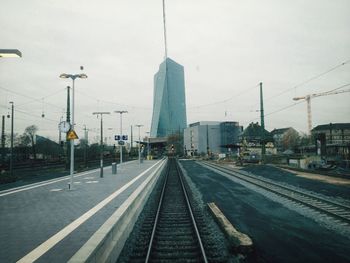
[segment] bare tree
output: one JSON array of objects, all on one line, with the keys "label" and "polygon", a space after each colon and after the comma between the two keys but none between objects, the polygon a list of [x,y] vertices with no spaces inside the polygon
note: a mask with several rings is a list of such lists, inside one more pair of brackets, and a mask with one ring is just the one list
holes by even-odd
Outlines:
[{"label": "bare tree", "polygon": [[34,160],[36,160],[36,155],[35,138],[36,132],[38,131],[38,127],[36,125],[32,125],[27,127],[26,128],[23,135],[23,141],[26,142],[31,145],[33,157],[34,157]]},{"label": "bare tree", "polygon": [[291,150],[295,150],[296,146],[297,147],[299,140],[299,136],[298,132],[292,129],[290,129],[283,135],[282,142],[284,150],[290,149]]}]

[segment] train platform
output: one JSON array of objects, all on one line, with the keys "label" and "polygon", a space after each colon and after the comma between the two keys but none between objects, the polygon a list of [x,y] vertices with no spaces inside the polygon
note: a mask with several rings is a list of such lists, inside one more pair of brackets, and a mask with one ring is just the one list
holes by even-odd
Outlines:
[{"label": "train platform", "polygon": [[112,174],[111,166],[104,167],[104,177],[100,179],[100,169],[74,174],[73,189],[69,191],[68,184],[71,179],[67,176],[6,190],[0,192],[0,262],[67,262],[86,242],[96,231],[126,200],[151,173],[160,166],[162,160],[151,160],[140,163],[137,161],[127,162],[117,166],[117,174]]}]

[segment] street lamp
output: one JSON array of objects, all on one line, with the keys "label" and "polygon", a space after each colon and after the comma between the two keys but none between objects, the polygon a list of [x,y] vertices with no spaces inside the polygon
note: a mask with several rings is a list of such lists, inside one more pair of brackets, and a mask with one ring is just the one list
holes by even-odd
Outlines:
[{"label": "street lamp", "polygon": [[15,49],[0,49],[0,57],[9,58],[11,58],[22,57],[22,53],[19,50]]},{"label": "street lamp", "polygon": [[139,160],[139,165],[141,163],[141,159],[140,144],[141,144],[140,137],[140,127],[144,126],[139,124],[134,126],[138,127],[139,135],[139,142],[138,146]]},{"label": "street lamp", "polygon": [[101,119],[101,134],[100,145],[101,143],[100,148],[101,146],[100,151],[100,176],[102,179],[103,175],[103,115],[106,114],[110,114],[110,112],[94,112],[93,115],[100,115]]},{"label": "street lamp", "polygon": [[[13,105],[10,107],[12,108],[11,121],[11,137],[10,160],[10,175],[13,176],[13,135],[14,117],[14,103],[12,102],[8,102]],[[22,55],[20,51],[16,49],[0,49],[0,58],[9,58],[22,57]]]},{"label": "street lamp", "polygon": [[[63,73],[58,77],[67,79],[68,78],[72,79],[73,84],[72,87],[72,107],[71,115],[72,113],[71,124],[71,130],[74,131],[74,100],[75,88],[74,90],[75,84],[75,79],[79,78],[84,79],[88,78],[87,77],[87,75],[83,73],[81,74],[69,74]],[[69,187],[71,191],[73,188],[73,184],[74,164],[74,139],[71,139],[71,150],[70,155],[71,153],[70,160],[71,158],[70,171],[70,182]]]},{"label": "street lamp", "polygon": [[[115,111],[115,113],[119,113],[120,115],[120,138],[122,138],[122,114],[124,113],[128,113],[128,111],[123,110],[121,111]],[[122,145],[120,142],[120,165],[122,162]]]},{"label": "street lamp", "polygon": [[11,104],[11,137],[10,154],[10,175],[13,176],[13,149],[14,133],[14,102],[10,101],[12,102],[8,102]]}]

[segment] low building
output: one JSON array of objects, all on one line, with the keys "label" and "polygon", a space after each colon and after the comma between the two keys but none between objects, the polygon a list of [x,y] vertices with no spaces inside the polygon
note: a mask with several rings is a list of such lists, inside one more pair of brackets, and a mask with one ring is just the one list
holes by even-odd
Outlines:
[{"label": "low building", "polygon": [[262,151],[262,142],[266,143],[265,144],[266,154],[276,154],[276,148],[274,147],[272,135],[266,129],[262,130],[262,127],[257,123],[250,123],[246,129],[245,128],[243,132],[240,137],[240,139],[243,153],[244,152],[250,152],[248,153],[254,154],[261,155]]},{"label": "low building", "polygon": [[239,140],[239,136],[242,131],[241,125],[240,127],[238,122],[229,122],[207,121],[200,121],[202,122],[191,123],[184,131],[184,145],[185,151],[187,155],[207,155],[225,153],[234,152],[237,147],[236,145]]},{"label": "low building", "polygon": [[330,123],[328,124],[319,125],[312,129],[311,133],[312,137],[315,141],[316,148],[319,155],[331,157],[338,157],[342,159],[350,159],[350,123]]}]

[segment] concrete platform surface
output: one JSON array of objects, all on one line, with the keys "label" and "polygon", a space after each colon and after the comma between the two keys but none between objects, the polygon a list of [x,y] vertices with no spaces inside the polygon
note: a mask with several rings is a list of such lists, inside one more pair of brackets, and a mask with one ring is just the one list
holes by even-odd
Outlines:
[{"label": "concrete platform surface", "polygon": [[0,191],[0,262],[67,262],[74,254],[133,192],[149,175],[160,163],[160,161],[145,161],[140,165],[136,160],[118,165],[118,174],[112,174],[111,166],[104,168],[104,177],[100,179],[100,173],[99,169],[81,173],[75,174],[73,191],[68,189],[69,176],[16,188]]}]

